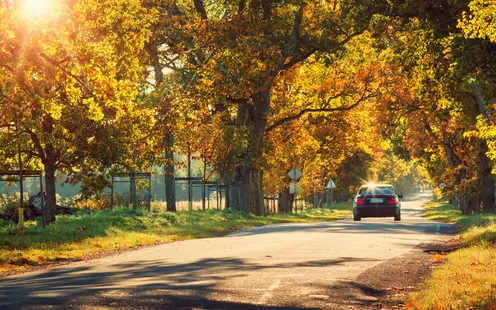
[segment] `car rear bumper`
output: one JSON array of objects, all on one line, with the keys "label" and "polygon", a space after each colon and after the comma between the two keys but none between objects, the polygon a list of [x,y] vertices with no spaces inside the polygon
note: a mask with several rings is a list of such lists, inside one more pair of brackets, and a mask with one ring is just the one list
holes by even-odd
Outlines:
[{"label": "car rear bumper", "polygon": [[355,216],[362,217],[385,217],[396,216],[400,214],[400,207],[395,205],[368,205],[364,206],[355,206],[354,209]]}]

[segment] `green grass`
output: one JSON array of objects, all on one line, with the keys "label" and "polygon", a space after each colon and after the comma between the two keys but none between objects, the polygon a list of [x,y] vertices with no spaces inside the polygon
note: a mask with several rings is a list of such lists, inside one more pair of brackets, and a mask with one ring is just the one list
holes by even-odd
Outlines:
[{"label": "green grass", "polygon": [[458,209],[446,203],[432,202],[425,207],[425,216],[430,219],[442,222],[455,224],[460,234],[456,239],[466,248],[450,253],[443,259],[444,264],[435,269],[430,279],[424,283],[420,290],[411,295],[406,307],[414,309],[496,309],[496,214],[462,215]]},{"label": "green grass", "polygon": [[82,211],[74,215],[58,216],[56,222],[43,230],[40,221],[27,221],[25,230],[18,232],[12,224],[0,223],[0,273],[28,269],[33,266],[44,265],[62,261],[75,260],[84,260],[97,254],[139,246],[163,243],[175,241],[218,236],[236,230],[276,223],[295,223],[336,220],[350,215],[352,211],[351,203],[341,203],[334,206],[332,210],[327,208],[317,209],[311,208],[297,214],[274,214],[263,217],[258,217],[250,214],[228,210],[184,211],[173,213],[156,210],[149,212],[142,210],[128,210]]},{"label": "green grass", "polygon": [[463,239],[466,244],[482,243],[487,242],[492,243],[496,243],[496,214],[488,213],[481,213],[473,215],[463,215],[457,208],[446,202],[429,202],[424,208],[424,216],[428,219],[435,221],[446,223],[452,223],[456,225],[457,229],[461,234]]},{"label": "green grass", "polygon": [[424,215],[427,219],[439,222],[446,223],[454,223],[462,217],[461,211],[457,208],[448,203],[444,202],[430,202],[425,205],[424,210]]}]

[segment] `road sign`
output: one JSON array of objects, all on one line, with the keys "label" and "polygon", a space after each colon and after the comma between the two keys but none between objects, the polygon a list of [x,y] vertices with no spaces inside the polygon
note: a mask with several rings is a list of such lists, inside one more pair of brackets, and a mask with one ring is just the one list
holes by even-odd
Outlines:
[{"label": "road sign", "polygon": [[293,168],[287,175],[293,180],[295,181],[299,179],[300,178],[302,173],[297,168]]},{"label": "road sign", "polygon": [[289,191],[290,189],[290,194],[300,194],[301,192],[301,187],[299,182],[291,182],[290,184]]},{"label": "road sign", "polygon": [[327,189],[333,189],[337,187],[331,178],[326,186]]}]

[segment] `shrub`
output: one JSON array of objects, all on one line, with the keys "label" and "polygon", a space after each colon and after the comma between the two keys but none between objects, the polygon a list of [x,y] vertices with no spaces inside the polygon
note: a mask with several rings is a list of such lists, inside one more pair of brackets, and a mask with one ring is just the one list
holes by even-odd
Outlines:
[{"label": "shrub", "polygon": [[101,194],[97,194],[90,197],[83,198],[82,196],[78,195],[71,198],[66,198],[63,203],[67,204],[67,206],[74,208],[82,209],[99,210],[103,210],[110,209],[110,197],[106,195]]},{"label": "shrub", "polygon": [[[20,192],[14,192],[9,195],[4,194],[0,194],[0,219],[7,221],[17,222],[18,218],[20,201]],[[27,218],[27,209],[29,198],[29,194],[24,194],[24,209],[25,213],[24,214]]]},{"label": "shrub", "polygon": [[162,213],[161,212],[160,216],[165,219],[170,223],[172,224],[176,224],[180,222],[180,219],[178,214],[172,212],[168,212],[166,211]]}]

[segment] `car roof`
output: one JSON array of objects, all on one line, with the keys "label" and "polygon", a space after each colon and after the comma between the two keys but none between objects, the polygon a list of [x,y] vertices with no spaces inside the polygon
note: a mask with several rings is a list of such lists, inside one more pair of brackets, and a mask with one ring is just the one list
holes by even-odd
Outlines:
[{"label": "car roof", "polygon": [[387,187],[394,188],[394,186],[390,184],[377,184],[373,183],[375,184],[366,184],[361,186],[361,188],[376,187]]}]

